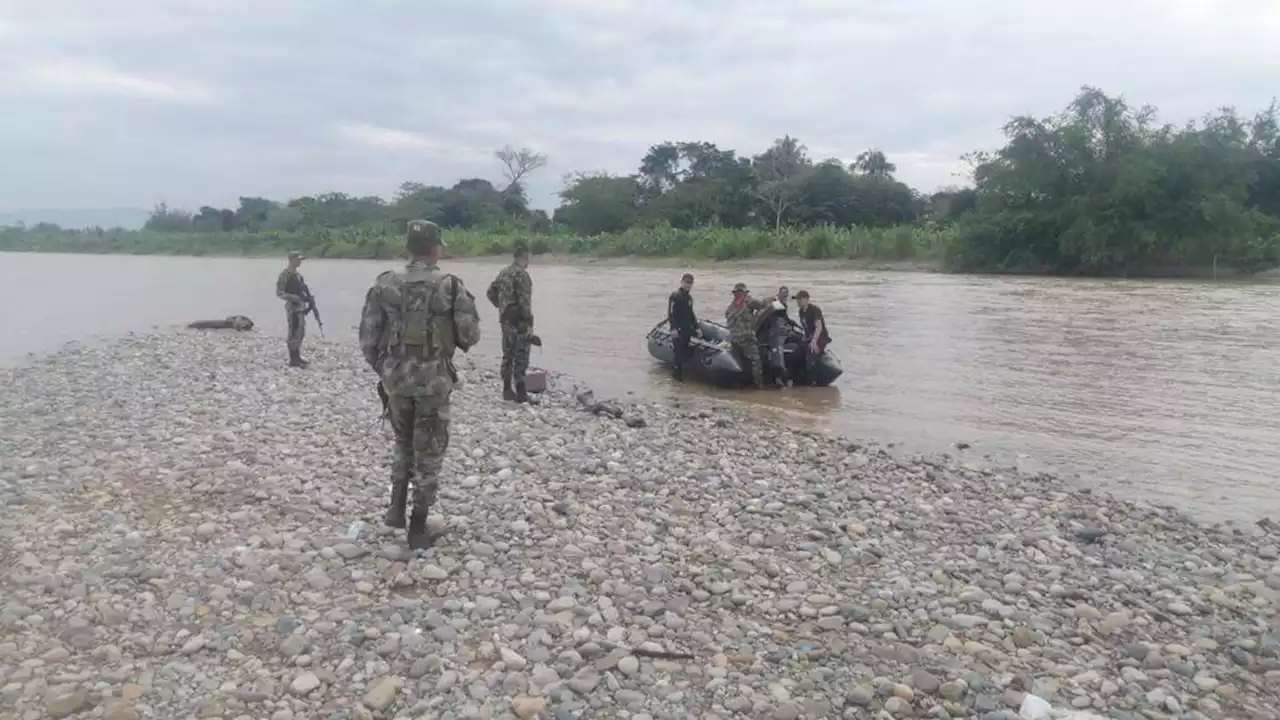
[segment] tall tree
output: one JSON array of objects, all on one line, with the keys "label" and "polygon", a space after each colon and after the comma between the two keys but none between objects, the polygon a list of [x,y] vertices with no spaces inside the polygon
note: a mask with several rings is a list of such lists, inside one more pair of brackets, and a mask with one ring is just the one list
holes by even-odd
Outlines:
[{"label": "tall tree", "polygon": [[788,135],[774,141],[773,146],[753,158],[752,165],[759,179],[756,191],[758,197],[771,214],[775,231],[780,230],[785,212],[800,199],[803,175],[811,169],[806,147]]},{"label": "tall tree", "polygon": [[501,192],[505,194],[520,190],[522,181],[530,174],[546,165],[547,157],[528,148],[516,149],[508,145],[496,151],[494,155],[503,164],[503,173],[507,182]]},{"label": "tall tree", "polygon": [[851,165],[851,170],[856,173],[876,177],[890,178],[897,169],[895,165],[889,161],[884,153],[876,148],[861,153]]}]

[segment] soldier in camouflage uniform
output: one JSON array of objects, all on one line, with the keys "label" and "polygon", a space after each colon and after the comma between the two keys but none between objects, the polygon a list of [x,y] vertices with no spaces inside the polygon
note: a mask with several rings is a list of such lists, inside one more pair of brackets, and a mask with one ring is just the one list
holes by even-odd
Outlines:
[{"label": "soldier in camouflage uniform", "polygon": [[410,221],[406,242],[411,259],[403,270],[382,272],[366,295],[359,332],[362,354],[380,377],[388,395],[388,407],[395,436],[391,504],[383,520],[389,527],[404,528],[408,490],[412,484],[413,498],[407,534],[411,550],[427,549],[435,540],[427,535],[426,522],[428,510],[436,501],[439,475],[449,440],[449,398],[458,378],[452,361],[455,349],[469,350],[480,340],[479,319],[473,298],[460,279],[437,268],[443,244],[441,227],[426,220]]},{"label": "soldier in camouflage uniform", "polygon": [[733,289],[733,299],[725,313],[727,326],[730,332],[733,349],[739,356],[743,357],[750,369],[754,386],[762,389],[763,383],[760,350],[756,334],[756,313],[766,307],[766,303],[750,298],[748,290],[744,283],[737,283]]},{"label": "soldier in camouflage uniform", "polygon": [[496,300],[502,332],[502,352],[501,375],[503,383],[503,398],[521,403],[529,402],[524,378],[529,362],[530,340],[534,335],[532,310],[531,305],[532,281],[527,269],[529,261],[529,251],[523,246],[518,246],[514,252],[513,262],[496,276],[491,285],[489,295]]},{"label": "soldier in camouflage uniform", "polygon": [[288,266],[277,276],[276,295],[286,303],[287,335],[286,343],[289,354],[289,365],[293,367],[306,368],[309,363],[301,358],[300,349],[305,336],[306,316],[309,311],[307,303],[305,285],[298,268],[305,257],[300,251],[289,251],[288,256]]}]

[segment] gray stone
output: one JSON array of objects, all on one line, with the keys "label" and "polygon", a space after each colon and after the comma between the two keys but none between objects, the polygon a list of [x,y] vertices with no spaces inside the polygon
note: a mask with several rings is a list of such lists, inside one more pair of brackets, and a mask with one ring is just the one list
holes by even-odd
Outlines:
[{"label": "gray stone", "polygon": [[375,710],[382,710],[389,706],[403,685],[403,681],[396,677],[384,677],[375,682],[367,691],[362,699],[364,705]]},{"label": "gray stone", "polygon": [[928,694],[932,694],[938,691],[941,684],[940,680],[928,672],[923,670],[917,670],[911,676],[910,680],[911,686],[915,689]]},{"label": "gray stone", "polygon": [[940,684],[938,691],[939,695],[945,699],[955,702],[964,698],[968,691],[968,688],[965,682],[961,680],[955,680]]},{"label": "gray stone", "polygon": [[45,708],[48,715],[53,718],[64,718],[81,711],[91,705],[89,692],[81,689],[68,692],[58,693],[49,698],[46,702]]},{"label": "gray stone", "polygon": [[858,685],[849,690],[845,698],[851,703],[857,706],[866,707],[870,706],[875,698],[875,692],[871,687],[864,685]]},{"label": "gray stone", "polygon": [[286,638],[281,642],[279,650],[281,655],[287,658],[293,658],[302,653],[306,647],[306,640],[303,636],[294,634]]},{"label": "gray stone", "polygon": [[308,672],[300,675],[293,680],[290,687],[292,693],[296,695],[302,696],[306,695],[320,687],[321,683],[320,678],[314,673]]}]

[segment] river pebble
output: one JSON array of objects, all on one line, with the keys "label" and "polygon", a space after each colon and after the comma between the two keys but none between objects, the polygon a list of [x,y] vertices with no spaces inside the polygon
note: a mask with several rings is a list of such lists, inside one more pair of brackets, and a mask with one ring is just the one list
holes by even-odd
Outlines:
[{"label": "river pebble", "polygon": [[0,375],[0,718],[437,718],[923,718],[1013,717],[1026,693],[1108,717],[1280,718],[1280,577],[1273,526],[1202,526],[1176,509],[1123,500],[1048,476],[984,467],[946,455],[906,458],[872,444],[787,429],[693,395],[672,406],[618,403],[622,414],[586,412],[570,379],[556,375],[537,405],[503,404],[491,360],[460,358],[464,380],[452,399],[450,445],[431,526],[444,533],[436,547],[416,555],[380,520],[388,495],[390,428],[380,423],[374,377],[350,345],[309,343],[312,367],[302,372],[283,367],[279,337],[183,332],[131,336],[110,344],[73,346]]}]

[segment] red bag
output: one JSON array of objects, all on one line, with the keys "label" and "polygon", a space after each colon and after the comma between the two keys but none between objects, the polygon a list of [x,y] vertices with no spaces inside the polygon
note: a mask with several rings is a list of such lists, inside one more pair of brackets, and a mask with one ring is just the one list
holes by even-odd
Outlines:
[{"label": "red bag", "polygon": [[532,369],[525,372],[525,388],[528,393],[539,393],[544,392],[547,388],[547,377],[546,372],[540,369]]}]

